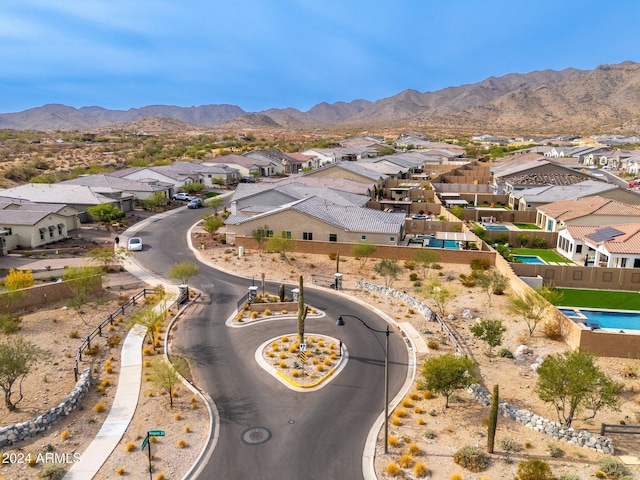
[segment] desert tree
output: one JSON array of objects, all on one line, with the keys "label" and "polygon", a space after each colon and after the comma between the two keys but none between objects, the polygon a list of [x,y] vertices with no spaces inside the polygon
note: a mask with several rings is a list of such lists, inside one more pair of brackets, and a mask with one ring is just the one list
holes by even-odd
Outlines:
[{"label": "desert tree", "polygon": [[452,286],[445,286],[437,280],[434,280],[428,285],[424,287],[421,291],[422,294],[433,302],[443,318],[446,314],[446,310],[450,303],[452,301],[457,297],[458,291]]},{"label": "desert tree", "polygon": [[108,203],[91,206],[87,208],[87,213],[93,217],[101,223],[105,224],[109,224],[118,220],[124,217],[125,213],[121,210],[113,205]]},{"label": "desert tree", "polygon": [[0,297],[0,331],[5,334],[9,334],[16,333],[20,328],[21,318],[17,313],[17,304],[26,294],[25,289],[34,285],[35,281],[31,270],[15,269],[11,268],[5,278],[4,285],[6,291]]},{"label": "desert tree", "polygon": [[618,410],[620,403],[619,393],[623,386],[607,376],[604,371],[595,364],[593,356],[588,352],[579,349],[548,356],[537,370],[538,378],[535,390],[541,400],[552,405],[556,410],[560,423],[569,428],[574,420],[586,420],[594,418],[600,410],[607,409]]},{"label": "desert tree", "polygon": [[147,306],[142,309],[132,314],[127,324],[127,328],[132,328],[137,325],[139,325],[145,329],[145,335],[147,339],[147,343],[153,345],[157,334],[161,333],[164,315],[151,306]]},{"label": "desert tree", "polygon": [[362,271],[369,259],[373,254],[376,250],[377,247],[373,244],[365,242],[353,245],[351,253],[354,258],[359,261],[359,271]]},{"label": "desert tree", "polygon": [[189,261],[184,261],[173,264],[170,268],[167,274],[169,278],[177,279],[182,284],[187,284],[191,278],[199,273],[199,267],[196,263]]},{"label": "desert tree", "polygon": [[438,255],[434,250],[426,248],[422,248],[417,250],[413,260],[421,267],[423,279],[427,279],[427,272],[431,265],[437,261]]},{"label": "desert tree", "polygon": [[477,338],[486,342],[487,345],[485,354],[491,358],[494,348],[502,344],[502,338],[506,328],[501,320],[497,319],[485,319],[476,323],[470,327],[471,333]]},{"label": "desert tree", "polygon": [[217,215],[220,209],[223,207],[224,203],[223,199],[222,199],[218,196],[209,199],[205,202],[205,206],[212,208],[214,211],[214,215],[218,216]]},{"label": "desert tree", "polygon": [[193,195],[195,195],[201,193],[204,189],[204,184],[197,182],[192,182],[190,183],[186,183],[181,186],[182,190],[188,194]]},{"label": "desert tree", "polygon": [[524,320],[527,326],[530,336],[533,336],[538,324],[546,318],[549,313],[549,309],[562,298],[562,294],[544,285],[539,291],[528,289],[523,294],[513,294],[509,296],[507,308],[510,313],[521,316]]},{"label": "desert tree", "polygon": [[100,265],[101,265],[104,271],[108,272],[111,266],[116,265],[120,267],[124,264],[125,260],[133,254],[124,247],[121,247],[105,246],[92,249],[88,253],[91,261]]},{"label": "desert tree", "polygon": [[425,361],[422,368],[422,379],[420,382],[420,387],[445,396],[445,408],[448,408],[449,398],[454,391],[467,388],[480,380],[479,379],[474,362],[470,358],[463,356],[457,356],[453,354],[446,354],[431,358]]},{"label": "desert tree", "polygon": [[487,296],[488,300],[488,306],[491,306],[491,302],[493,294],[502,295],[506,289],[509,283],[508,277],[495,270],[488,270],[477,274],[475,277],[475,283],[480,286]]},{"label": "desert tree", "polygon": [[220,217],[214,215],[212,216],[207,216],[203,217],[203,229],[213,237],[217,231],[221,228],[224,222]]},{"label": "desert tree", "polygon": [[98,267],[71,267],[64,272],[63,279],[71,291],[71,298],[67,301],[68,305],[76,311],[80,317],[84,324],[89,324],[84,318],[84,311],[83,307],[94,297],[95,293],[102,286],[102,270]]},{"label": "desert tree", "polygon": [[150,379],[156,386],[168,394],[171,408],[173,407],[173,394],[176,386],[180,381],[180,376],[172,364],[164,359],[156,362],[152,365]]},{"label": "desert tree", "polygon": [[154,192],[153,194],[146,198],[141,201],[142,205],[150,210],[158,209],[164,206],[168,203],[168,199],[164,192]]},{"label": "desert tree", "polygon": [[[37,346],[21,337],[9,337],[0,343],[0,387],[4,391],[5,405],[9,411],[15,410],[18,403],[23,399],[22,386],[22,382],[38,359],[41,353]],[[12,398],[17,381],[18,397],[15,401]]]},{"label": "desert tree", "polygon": [[251,233],[251,237],[255,240],[258,246],[259,255],[262,256],[262,251],[265,243],[268,238],[269,231],[269,227],[265,224],[264,226],[253,229]]},{"label": "desert tree", "polygon": [[402,270],[396,259],[381,259],[374,267],[374,271],[378,274],[384,278],[385,283],[385,287],[390,288],[395,280],[397,279]]},{"label": "desert tree", "polygon": [[280,233],[272,237],[269,237],[267,244],[267,249],[270,251],[279,253],[281,258],[290,263],[289,259],[286,255],[294,250],[294,240],[289,232],[281,231]]}]

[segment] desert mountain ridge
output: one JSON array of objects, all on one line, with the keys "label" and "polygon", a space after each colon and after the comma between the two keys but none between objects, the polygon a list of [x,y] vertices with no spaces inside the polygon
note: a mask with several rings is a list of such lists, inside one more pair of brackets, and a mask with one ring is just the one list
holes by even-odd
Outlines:
[{"label": "desert mountain ridge", "polygon": [[305,112],[292,108],[247,112],[238,106],[225,104],[188,107],[153,105],[126,110],[111,110],[96,106],[76,108],[58,104],[51,104],[15,113],[0,114],[0,129],[35,130],[107,130],[115,128],[126,128],[127,124],[139,125],[143,119],[170,119],[171,130],[216,129],[287,129],[392,127],[448,130],[463,133],[481,132],[530,134],[539,133],[569,133],[584,134],[640,132],[640,63],[625,62],[620,64],[602,65],[592,70],[565,69],[560,71],[546,70],[522,74],[513,73],[500,77],[490,77],[480,82],[428,92],[405,90],[393,96],[375,101],[355,100],[350,102],[320,103]]}]

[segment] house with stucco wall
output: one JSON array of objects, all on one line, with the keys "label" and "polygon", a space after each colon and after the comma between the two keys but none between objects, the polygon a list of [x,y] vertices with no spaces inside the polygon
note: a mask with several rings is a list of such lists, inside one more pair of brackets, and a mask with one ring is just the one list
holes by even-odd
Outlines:
[{"label": "house with stucco wall", "polygon": [[614,268],[640,268],[640,223],[632,223],[628,224],[614,224],[605,226],[593,225],[584,226],[580,225],[570,225],[558,233],[557,248],[558,253],[581,265]]}]

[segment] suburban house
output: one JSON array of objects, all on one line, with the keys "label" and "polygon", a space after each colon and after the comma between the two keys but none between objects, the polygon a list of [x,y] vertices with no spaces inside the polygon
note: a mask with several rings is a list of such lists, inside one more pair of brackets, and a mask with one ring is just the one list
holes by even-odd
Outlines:
[{"label": "suburban house", "polygon": [[378,156],[380,146],[376,145],[358,145],[346,148],[340,147],[317,149],[309,149],[299,153],[306,155],[314,156],[319,159],[320,166],[343,161],[356,161],[368,157],[370,158]]},{"label": "suburban house", "polygon": [[537,208],[536,224],[546,231],[557,232],[571,225],[592,226],[600,226],[640,222],[640,206],[627,204],[599,196],[594,196],[586,198],[560,201],[541,206]]},{"label": "suburban house", "polygon": [[369,195],[373,195],[375,189],[381,188],[384,180],[389,178],[386,174],[380,173],[366,167],[366,164],[358,162],[341,162],[324,166],[306,173],[304,176],[324,178],[328,178],[345,179],[367,184],[370,186]]},{"label": "suburban house", "polygon": [[90,215],[86,212],[89,207],[102,204],[110,204],[125,212],[131,211],[133,207],[133,195],[113,191],[109,196],[98,192],[89,186],[60,183],[50,184],[41,184],[31,183],[0,191],[0,198],[17,199],[27,200],[34,203],[63,205],[67,205],[78,211],[80,220],[84,222],[90,220]]},{"label": "suburban house", "polygon": [[571,185],[595,178],[590,175],[562,165],[539,158],[529,159],[529,153],[516,157],[511,161],[491,168],[492,176],[491,186],[494,194],[510,194],[515,191],[546,185]]},{"label": "suburban house", "polygon": [[184,162],[176,162],[171,164],[158,166],[144,167],[132,167],[110,173],[108,174],[112,176],[142,181],[157,180],[168,183],[174,184],[174,193],[184,185],[190,183],[199,183],[208,187],[212,187],[217,184],[224,185],[236,184],[240,180],[240,175],[238,170],[223,164],[213,165],[205,165],[200,163]]},{"label": "suburban house", "polygon": [[218,157],[208,158],[203,159],[202,164],[207,166],[226,165],[231,168],[238,170],[240,176],[254,176],[269,177],[276,174],[276,166],[270,161],[262,160],[244,155],[231,154]]},{"label": "suburban house", "polygon": [[225,222],[227,242],[235,244],[237,237],[251,238],[253,230],[267,226],[268,236],[279,235],[283,231],[285,236],[296,240],[309,241],[356,243],[363,242],[381,245],[397,245],[404,235],[405,214],[385,212],[348,204],[337,204],[315,196],[311,196],[278,207],[255,216],[230,215]]},{"label": "suburban house", "polygon": [[409,149],[428,149],[432,147],[432,142],[425,138],[421,138],[414,135],[408,135],[404,136],[401,136],[395,139],[393,143],[396,148]]},{"label": "suburban house", "polygon": [[[534,210],[540,206],[563,200],[571,200],[598,195],[604,196],[606,192],[613,190],[620,190],[617,186],[599,181],[591,180],[587,180],[582,182],[571,185],[564,186],[554,185],[547,185],[521,190],[512,191],[509,195],[508,204],[512,209],[521,211]],[[640,196],[635,195],[639,201]]]},{"label": "suburban house", "polygon": [[250,158],[267,162],[273,165],[276,174],[288,174],[297,173],[308,168],[316,168],[319,164],[319,160],[316,155],[310,154],[295,153],[289,154],[284,153],[274,150],[253,150],[242,155]]},{"label": "suburban house", "polygon": [[159,192],[169,200],[174,184],[153,179],[134,180],[126,178],[122,178],[107,174],[91,174],[60,182],[62,184],[81,185],[90,187],[96,192],[108,196],[115,194],[124,197],[131,194],[136,200],[143,200],[152,197]]},{"label": "suburban house", "polygon": [[640,268],[640,223],[632,223],[630,224],[616,224],[605,226],[592,225],[586,226],[570,225],[558,233],[557,248],[559,253],[577,263],[587,266],[593,266],[615,268]]},{"label": "suburban house", "polygon": [[280,206],[302,199],[314,196],[323,200],[337,205],[356,206],[365,207],[371,200],[369,196],[342,191],[332,188],[321,186],[312,186],[308,183],[302,182],[272,183],[261,183],[239,184],[230,201],[231,215],[249,216],[268,211]]},{"label": "suburban house", "polygon": [[0,255],[7,255],[8,251],[21,247],[28,248],[33,248],[56,242],[68,238],[68,231],[80,228],[79,211],[69,206],[50,203],[35,203],[25,200],[6,198],[0,198]]}]

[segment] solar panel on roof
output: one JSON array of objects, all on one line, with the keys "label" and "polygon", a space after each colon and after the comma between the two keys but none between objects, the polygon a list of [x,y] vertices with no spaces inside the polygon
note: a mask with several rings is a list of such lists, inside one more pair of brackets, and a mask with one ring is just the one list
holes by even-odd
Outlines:
[{"label": "solar panel on roof", "polygon": [[586,235],[587,237],[596,242],[607,241],[625,233],[612,227],[605,227],[590,234]]}]

